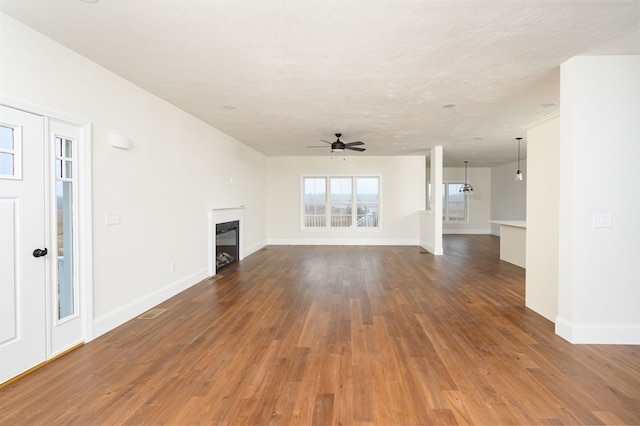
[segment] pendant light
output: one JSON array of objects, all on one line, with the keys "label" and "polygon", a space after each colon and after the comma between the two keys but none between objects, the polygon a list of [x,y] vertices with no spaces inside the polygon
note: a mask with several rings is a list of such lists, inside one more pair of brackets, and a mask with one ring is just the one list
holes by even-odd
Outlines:
[{"label": "pendant light", "polygon": [[467,169],[468,161],[464,160],[465,166],[465,181],[464,185],[460,188],[459,192],[463,193],[465,195],[469,195],[473,194],[473,187],[468,183],[467,176]]},{"label": "pendant light", "polygon": [[517,181],[522,181],[523,179],[523,175],[520,169],[520,143],[522,139],[522,137],[517,137],[516,139],[518,142],[518,167],[516,172],[515,179]]}]

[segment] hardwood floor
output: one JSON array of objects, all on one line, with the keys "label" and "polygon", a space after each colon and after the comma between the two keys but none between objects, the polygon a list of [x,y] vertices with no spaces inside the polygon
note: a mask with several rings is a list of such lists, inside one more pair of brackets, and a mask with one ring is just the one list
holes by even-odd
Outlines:
[{"label": "hardwood floor", "polygon": [[524,270],[498,260],[499,239],[492,236],[445,236],[445,256],[435,257],[416,247],[312,247],[270,246],[221,271],[222,278],[202,282],[159,306],[167,310],[152,320],[133,320],[30,375],[0,390],[0,424],[21,424],[244,424],[317,425],[504,424],[640,424],[640,346],[571,345],[554,334],[554,325],[524,306]]}]

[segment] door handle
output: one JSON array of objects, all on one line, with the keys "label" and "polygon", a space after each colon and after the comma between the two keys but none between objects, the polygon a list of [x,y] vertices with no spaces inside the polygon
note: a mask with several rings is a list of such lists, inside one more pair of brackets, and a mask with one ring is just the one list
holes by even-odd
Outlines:
[{"label": "door handle", "polygon": [[33,252],[33,256],[37,258],[40,257],[46,256],[48,253],[47,247],[43,249],[35,249]]}]

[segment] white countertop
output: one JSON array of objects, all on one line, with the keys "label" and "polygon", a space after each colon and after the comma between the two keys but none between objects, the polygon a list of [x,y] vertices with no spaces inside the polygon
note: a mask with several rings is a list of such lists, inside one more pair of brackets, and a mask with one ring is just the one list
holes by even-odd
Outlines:
[{"label": "white countertop", "polygon": [[525,228],[526,230],[526,221],[524,220],[491,220],[488,222],[505,226],[508,226],[520,228]]}]

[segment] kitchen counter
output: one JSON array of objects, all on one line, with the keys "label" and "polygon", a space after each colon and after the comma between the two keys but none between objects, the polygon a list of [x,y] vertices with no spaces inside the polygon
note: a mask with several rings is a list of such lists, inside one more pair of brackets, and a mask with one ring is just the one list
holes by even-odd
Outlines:
[{"label": "kitchen counter", "polygon": [[526,221],[522,220],[492,220],[488,222],[500,225],[500,259],[526,269]]}]

